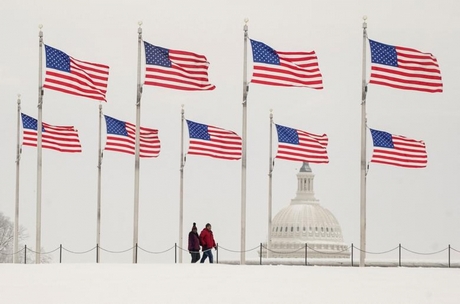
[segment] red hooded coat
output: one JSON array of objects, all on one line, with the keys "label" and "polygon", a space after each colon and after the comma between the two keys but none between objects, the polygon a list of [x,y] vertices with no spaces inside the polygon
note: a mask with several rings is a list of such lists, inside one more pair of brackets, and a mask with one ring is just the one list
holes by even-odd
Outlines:
[{"label": "red hooded coat", "polygon": [[213,236],[213,232],[212,231],[207,229],[208,228],[205,228],[201,231],[200,236],[200,243],[201,241],[202,250],[210,249],[211,248],[216,247],[216,244]]}]

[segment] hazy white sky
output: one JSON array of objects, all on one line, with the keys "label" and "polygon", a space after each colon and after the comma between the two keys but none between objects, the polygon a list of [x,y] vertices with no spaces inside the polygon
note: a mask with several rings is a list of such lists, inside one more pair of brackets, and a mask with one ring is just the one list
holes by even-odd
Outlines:
[{"label": "hazy white sky", "polygon": [[[458,16],[460,5],[457,1],[288,1],[136,1],[26,1],[0,3],[1,35],[0,84],[3,100],[0,123],[2,133],[1,160],[0,210],[14,219],[14,206],[17,94],[22,94],[22,112],[36,117],[38,96],[38,25],[43,24],[44,42],[78,59],[110,65],[110,74],[107,101],[103,106],[104,113],[121,120],[135,122],[138,21],[143,20],[143,37],[145,41],[163,47],[191,51],[206,55],[211,64],[209,70],[210,81],[218,87],[212,92],[184,92],[144,86],[141,121],[144,126],[158,128],[162,149],[159,158],[141,160],[139,242],[142,247],[154,251],[166,250],[178,241],[179,201],[180,120],[181,103],[185,105],[186,118],[242,133],[243,19],[249,18],[249,36],[281,51],[316,50],[323,77],[325,90],[250,85],[248,98],[247,249],[266,241],[267,229],[269,125],[269,110],[273,108],[274,122],[314,133],[328,133],[330,164],[311,166],[316,175],[315,192],[322,205],[333,212],[341,225],[346,243],[359,245],[360,119],[362,52],[362,16],[368,15],[368,36],[383,43],[410,47],[435,54],[439,62],[444,84],[444,93],[432,94],[398,90],[370,85],[368,90],[367,109],[369,127],[424,140],[427,147],[429,166],[425,169],[408,169],[371,164],[367,181],[367,250],[382,251],[393,248],[399,243],[415,251],[424,252],[438,251],[450,245],[460,249],[460,207],[458,199],[460,162],[458,157],[460,120],[458,76],[460,72],[457,56],[460,46],[455,40],[460,30]],[[98,102],[53,91],[45,90],[42,120],[54,125],[75,125],[79,131],[84,153],[72,155],[43,150],[42,246],[50,250],[62,245],[78,252],[96,246],[96,210],[98,123]],[[221,246],[235,250],[240,248],[240,187],[241,163],[190,155],[185,166],[184,235],[195,221],[200,228],[208,222],[212,223],[216,239]],[[104,155],[102,174],[102,227],[101,246],[114,251],[132,246],[134,186],[134,156],[107,151]],[[28,247],[35,247],[36,169],[36,148],[25,147],[21,156],[20,183],[20,222],[29,232]],[[273,178],[273,215],[295,197],[298,162],[276,161]],[[131,261],[130,253],[122,256],[103,255],[103,260]],[[252,66],[249,46],[248,78]],[[370,159],[372,148],[369,136],[368,154]],[[228,253],[227,258],[240,258]],[[153,261],[164,258],[148,257]]]}]

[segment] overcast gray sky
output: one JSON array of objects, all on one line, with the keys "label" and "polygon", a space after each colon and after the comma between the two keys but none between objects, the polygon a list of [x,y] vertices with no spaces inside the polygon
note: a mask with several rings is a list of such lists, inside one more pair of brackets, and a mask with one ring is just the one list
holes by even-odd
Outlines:
[{"label": "overcast gray sky", "polygon": [[[154,87],[144,87],[141,120],[142,126],[158,128],[162,147],[158,159],[141,159],[139,244],[150,251],[163,251],[178,242],[179,200],[180,118],[181,103],[185,105],[185,118],[242,133],[243,19],[249,18],[249,36],[281,51],[316,51],[323,76],[324,90],[250,85],[248,99],[247,250],[266,240],[267,228],[269,126],[269,110],[273,109],[275,123],[319,134],[328,133],[330,164],[311,166],[316,175],[315,192],[322,205],[334,213],[342,227],[345,243],[359,244],[362,29],[362,16],[368,15],[368,38],[384,43],[409,47],[434,54],[438,58],[445,90],[439,95],[369,85],[367,109],[369,127],[426,141],[428,156],[427,169],[409,169],[371,164],[367,180],[367,249],[374,252],[388,250],[401,243],[407,248],[421,252],[438,251],[450,245],[460,249],[459,162],[460,130],[458,42],[460,4],[454,0],[432,1],[177,1],[37,1],[1,2],[0,89],[3,100],[0,123],[2,133],[1,160],[0,211],[14,219],[16,127],[16,101],[18,92],[22,97],[22,112],[37,118],[38,54],[38,25],[43,24],[44,42],[78,59],[110,65],[107,101],[103,106],[104,114],[135,123],[138,21],[143,21],[143,39],[161,47],[190,51],[206,55],[210,63],[209,76],[216,89],[210,92],[183,92]],[[96,245],[97,146],[98,142],[98,102],[45,89],[42,121],[56,125],[76,125],[84,152],[72,155],[43,149],[42,245],[49,251],[61,245],[71,250],[84,251]],[[240,189],[241,163],[189,155],[185,168],[184,236],[195,221],[200,228],[212,222],[216,240],[225,248],[236,250],[240,249]],[[134,187],[134,156],[107,151],[104,155],[102,174],[102,225],[101,246],[111,250],[128,249],[132,244]],[[28,247],[35,247],[36,175],[36,148],[24,147],[21,158],[20,222],[29,232]],[[276,161],[273,178],[273,214],[288,205],[296,190],[296,174],[301,164],[287,161]],[[131,254],[114,255],[104,253],[101,260],[131,262]],[[142,255],[140,261],[173,261],[172,253],[165,256]],[[94,261],[94,255],[75,256],[66,254],[67,261]],[[252,71],[251,50],[248,46],[248,78]],[[221,251],[222,257],[239,259],[239,255]],[[373,152],[369,135],[368,156]],[[256,258],[256,252],[250,252],[246,258]]]}]

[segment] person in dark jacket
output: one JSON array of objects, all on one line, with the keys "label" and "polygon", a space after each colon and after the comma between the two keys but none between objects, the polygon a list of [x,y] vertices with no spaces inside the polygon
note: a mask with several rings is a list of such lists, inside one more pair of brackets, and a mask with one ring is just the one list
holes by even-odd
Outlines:
[{"label": "person in dark jacket", "polygon": [[217,249],[216,243],[214,239],[212,230],[211,229],[211,224],[207,223],[204,229],[201,231],[200,236],[200,240],[202,248],[203,255],[200,262],[203,263],[205,262],[206,258],[209,258],[209,262],[213,264],[213,259],[212,248]]},{"label": "person in dark jacket", "polygon": [[195,224],[194,222],[192,228],[189,233],[188,244],[188,248],[189,252],[191,255],[191,263],[196,263],[200,258],[200,238],[197,232],[196,222]]}]

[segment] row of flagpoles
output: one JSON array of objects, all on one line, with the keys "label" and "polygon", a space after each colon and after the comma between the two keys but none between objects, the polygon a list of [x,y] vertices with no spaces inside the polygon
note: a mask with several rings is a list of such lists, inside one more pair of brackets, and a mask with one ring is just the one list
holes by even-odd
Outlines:
[{"label": "row of flagpoles", "polygon": [[[186,120],[182,108],[181,139],[180,187],[179,245],[183,245],[183,172],[185,164],[184,139],[184,124],[188,126],[190,140],[188,154],[216,157],[224,159],[241,159],[241,247],[240,263],[245,264],[246,214],[246,175],[247,101],[249,84],[247,74],[247,49],[249,40],[252,48],[253,68],[251,83],[271,86],[300,87],[323,89],[322,77],[315,52],[286,52],[276,51],[264,43],[249,39],[247,20],[245,20],[244,33],[243,87],[242,114],[242,132],[240,138],[235,132]],[[135,154],[133,248],[138,242],[139,182],[140,157],[157,157],[160,150],[158,130],[140,126],[141,102],[143,84],[184,91],[207,91],[216,89],[209,81],[207,71],[209,64],[204,55],[158,47],[143,41],[141,23],[139,23],[138,34],[137,86],[136,105],[136,121],[134,125],[102,114],[102,104],[99,105],[99,127],[97,215],[97,243],[100,244],[102,141],[101,137],[102,119],[104,115],[107,131],[105,150]],[[77,132],[73,126],[53,126],[42,122],[43,88],[105,102],[110,67],[105,65],[78,60],[57,49],[43,44],[43,33],[40,27],[39,36],[39,81],[38,116],[36,120],[22,113],[18,102],[18,140],[16,186],[16,207],[14,252],[18,250],[19,182],[20,139],[19,134],[20,119],[23,124],[23,145],[37,146],[37,161],[36,262],[40,263],[41,233],[41,200],[42,148],[48,148],[64,152],[81,152]],[[442,92],[442,80],[436,57],[410,48],[383,44],[367,38],[367,22],[364,18],[363,32],[361,163],[360,243],[360,267],[365,265],[366,225],[366,176],[367,172],[366,145],[367,122],[366,117],[366,97],[368,84],[366,78],[366,44],[369,40],[371,55],[371,73],[369,83],[399,89],[433,93]],[[271,208],[273,159],[272,146],[272,126],[276,126],[278,137],[278,149],[276,158],[288,160],[318,163],[328,163],[327,148],[328,136],[314,134],[273,123],[273,116],[270,112],[269,198],[268,247],[271,240]],[[374,151],[371,162],[414,168],[426,167],[427,159],[424,142],[381,131],[370,129],[374,145]],[[145,67],[144,84],[141,83],[141,57],[142,43],[145,51]],[[46,68],[44,83],[42,76],[42,52],[44,45],[46,53]],[[60,146],[56,134],[65,135],[64,144]],[[133,263],[138,255],[133,251]],[[178,259],[182,262],[182,251]]]}]

